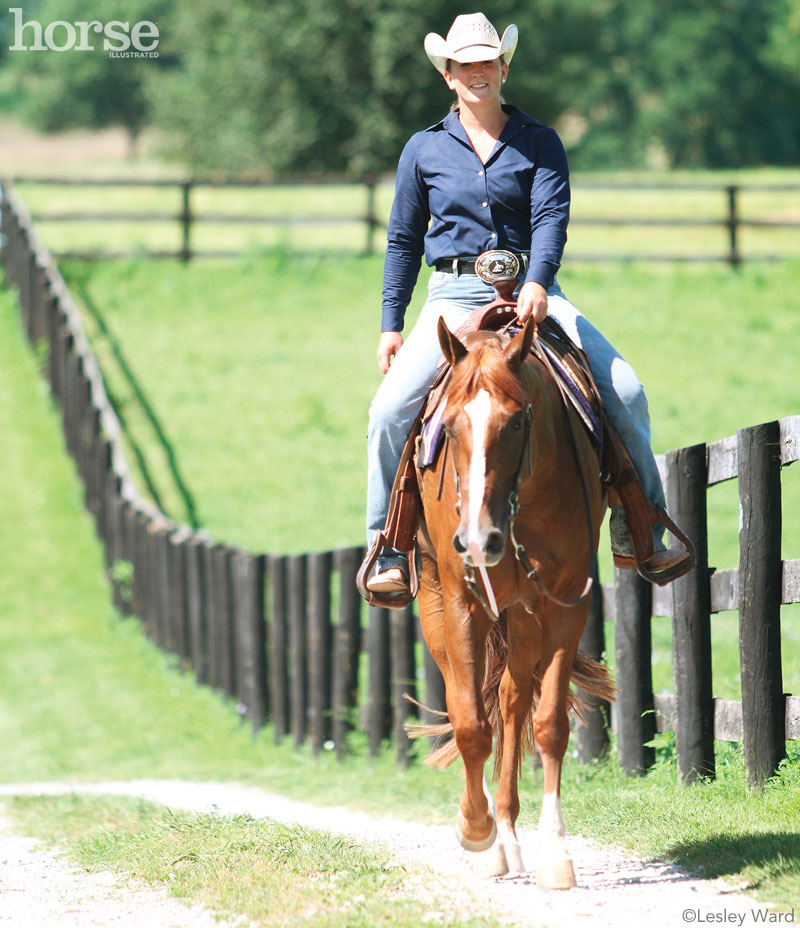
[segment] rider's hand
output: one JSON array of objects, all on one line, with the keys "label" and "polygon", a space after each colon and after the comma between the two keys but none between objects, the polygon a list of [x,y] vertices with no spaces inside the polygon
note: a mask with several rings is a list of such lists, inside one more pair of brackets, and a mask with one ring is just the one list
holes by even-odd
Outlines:
[{"label": "rider's hand", "polygon": [[401,332],[389,331],[385,331],[381,333],[377,353],[378,362],[382,373],[386,374],[391,364],[392,359],[396,356],[403,344],[403,338]]},{"label": "rider's hand", "polygon": [[531,315],[536,323],[540,323],[546,318],[548,303],[546,290],[538,283],[534,281],[529,281],[522,286],[518,295],[516,312],[520,322],[524,323]]}]

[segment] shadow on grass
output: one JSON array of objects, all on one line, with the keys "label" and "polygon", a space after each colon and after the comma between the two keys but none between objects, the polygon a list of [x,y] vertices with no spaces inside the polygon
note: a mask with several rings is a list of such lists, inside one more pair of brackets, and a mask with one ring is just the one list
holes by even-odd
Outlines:
[{"label": "shadow on grass", "polygon": [[666,856],[683,868],[699,873],[705,878],[725,877],[746,872],[751,888],[757,888],[765,882],[777,878],[791,876],[800,880],[800,833],[784,832],[754,833],[729,837],[718,835],[701,840],[679,843],[667,849]]}]

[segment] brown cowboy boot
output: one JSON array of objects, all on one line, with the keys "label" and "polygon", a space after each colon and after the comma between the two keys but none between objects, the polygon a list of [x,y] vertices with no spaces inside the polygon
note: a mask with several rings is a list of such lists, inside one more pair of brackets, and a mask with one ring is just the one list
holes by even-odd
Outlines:
[{"label": "brown cowboy boot", "polygon": [[694,564],[693,552],[687,548],[667,548],[662,541],[653,542],[653,552],[639,560],[636,555],[626,512],[622,505],[615,505],[611,507],[610,524],[611,546],[615,566],[624,569],[635,569],[647,579],[660,585],[664,585],[691,570]]},{"label": "brown cowboy boot", "polygon": [[408,557],[407,553],[388,546],[382,549],[382,553],[377,557],[375,573],[366,580],[366,588],[373,593],[402,593],[410,591],[410,573]]}]

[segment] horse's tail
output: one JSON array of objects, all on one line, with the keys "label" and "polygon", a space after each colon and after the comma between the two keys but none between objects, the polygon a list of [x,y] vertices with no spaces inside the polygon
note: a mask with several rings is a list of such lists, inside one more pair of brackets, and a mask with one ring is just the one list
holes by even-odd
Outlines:
[{"label": "horse's tail", "polygon": [[[503,733],[499,691],[501,679],[507,665],[508,649],[506,614],[502,613],[499,620],[492,626],[487,642],[487,665],[482,694],[487,715],[496,735],[494,773],[497,777],[502,751]],[[607,666],[578,650],[570,677],[572,685],[569,698],[569,707],[584,724],[586,711],[594,707],[597,701],[613,701],[617,692]],[[440,716],[444,721],[436,724],[409,723],[406,727],[409,737],[438,737],[447,739],[426,758],[427,765],[444,768],[452,764],[460,755],[446,712],[428,709],[432,714]],[[541,680],[537,671],[534,675],[534,693],[531,711],[523,727],[520,757],[520,772],[525,758],[534,748],[533,719],[541,690]],[[410,700],[422,708],[421,704]]]}]

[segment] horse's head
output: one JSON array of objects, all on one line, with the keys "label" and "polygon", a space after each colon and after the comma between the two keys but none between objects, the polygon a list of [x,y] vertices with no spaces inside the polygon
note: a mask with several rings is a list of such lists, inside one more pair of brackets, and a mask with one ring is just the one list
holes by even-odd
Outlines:
[{"label": "horse's head", "polygon": [[457,339],[440,318],[439,339],[444,355],[453,368],[452,380],[448,389],[443,424],[450,441],[459,498],[459,525],[453,537],[453,545],[468,566],[492,566],[500,561],[505,551],[512,499],[519,487],[520,474],[527,472],[532,411],[520,371],[529,353],[534,331],[533,321],[529,319],[520,333],[509,342],[496,333],[482,332],[469,336],[466,345]]}]

